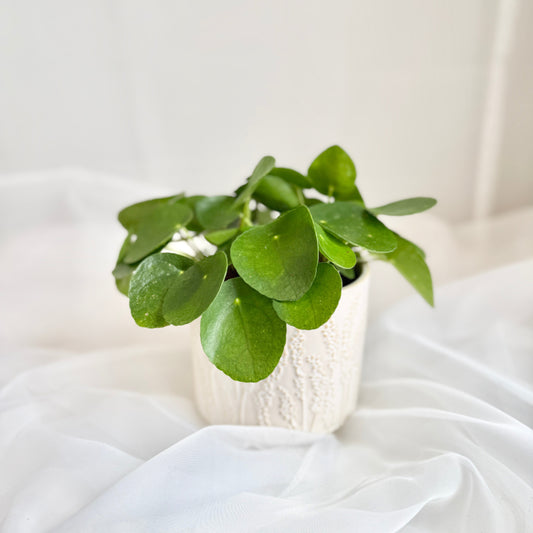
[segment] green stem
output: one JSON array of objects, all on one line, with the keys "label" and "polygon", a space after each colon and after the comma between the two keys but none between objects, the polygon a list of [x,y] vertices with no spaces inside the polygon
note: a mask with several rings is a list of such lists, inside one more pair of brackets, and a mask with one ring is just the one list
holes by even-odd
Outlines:
[{"label": "green stem", "polygon": [[334,201],[333,194],[333,190],[334,190],[332,186],[329,186],[328,189],[328,203],[333,203]]},{"label": "green stem", "polygon": [[249,228],[252,227],[251,214],[249,202],[246,202],[243,206],[243,211],[242,211],[240,227],[239,228],[241,231]]}]

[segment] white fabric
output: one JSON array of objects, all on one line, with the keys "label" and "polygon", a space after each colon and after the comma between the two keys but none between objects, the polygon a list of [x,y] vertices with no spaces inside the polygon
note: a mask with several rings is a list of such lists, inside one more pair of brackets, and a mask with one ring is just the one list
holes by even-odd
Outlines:
[{"label": "white fabric", "polygon": [[[128,314],[127,300],[115,291],[110,273],[121,232],[113,217],[119,207],[146,195],[148,191],[78,172],[19,177],[0,181],[0,521],[6,533],[65,532],[387,532],[528,532],[533,525],[533,267],[530,227],[519,230],[532,214],[526,211],[497,245],[506,265],[438,289],[435,311],[414,297],[387,310],[377,308],[369,330],[359,409],[335,435],[320,437],[278,429],[204,425],[193,407],[186,329],[147,330],[135,327]],[[421,214],[412,226],[423,247],[444,232],[450,237],[430,252],[430,265],[450,262],[446,277],[436,267],[436,278],[449,279],[471,270],[450,254],[472,230],[440,226],[436,220]],[[477,246],[480,254],[469,265],[491,266],[490,247]],[[503,228],[497,221],[485,226],[496,235]],[[373,290],[379,292],[381,275],[378,269]]]}]

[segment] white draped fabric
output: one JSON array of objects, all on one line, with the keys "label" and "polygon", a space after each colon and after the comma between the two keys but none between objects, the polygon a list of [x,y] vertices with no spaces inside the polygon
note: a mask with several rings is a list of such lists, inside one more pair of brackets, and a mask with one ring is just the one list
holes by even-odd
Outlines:
[{"label": "white draped fabric", "polygon": [[[126,298],[116,293],[110,273],[122,232],[113,217],[119,207],[151,193],[102,176],[54,172],[0,181],[0,522],[5,533],[68,532],[291,532],[521,533],[533,530],[533,265],[529,209],[508,225],[488,220],[480,235],[508,235],[473,260],[469,268],[449,252],[463,246],[472,229],[450,228],[423,214],[413,221],[423,246],[445,231],[449,238],[427,248],[438,279],[452,279],[467,271],[474,275],[437,288],[434,311],[416,297],[374,310],[368,335],[359,408],[339,432],[328,436],[317,436],[273,428],[205,425],[193,408],[187,328],[150,331],[137,328],[129,316]],[[380,302],[380,279],[378,270],[373,289]]]}]

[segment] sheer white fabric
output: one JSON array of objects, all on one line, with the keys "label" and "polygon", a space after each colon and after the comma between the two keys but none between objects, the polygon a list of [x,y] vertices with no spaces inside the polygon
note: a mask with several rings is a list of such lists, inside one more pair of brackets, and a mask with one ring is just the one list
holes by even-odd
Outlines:
[{"label": "sheer white fabric", "polygon": [[[338,432],[325,438],[272,428],[221,426],[205,427],[193,406],[187,329],[141,330],[129,318],[127,300],[115,291],[110,273],[121,232],[113,217],[119,207],[151,193],[101,177],[51,172],[47,175],[3,180],[0,185],[0,385],[0,521],[5,532],[285,532],[528,532],[533,525],[533,260],[524,258],[524,246],[531,253],[530,233],[515,221],[500,249],[507,250],[506,265],[490,270],[490,255],[475,257],[487,272],[438,288],[434,311],[415,297],[387,309],[376,309],[368,334],[359,409]],[[438,226],[451,237],[429,255],[430,264],[441,264],[466,233]],[[426,217],[426,227],[435,229],[439,223]],[[469,269],[451,264],[448,271],[463,272]],[[379,293],[379,274],[373,281]]]}]

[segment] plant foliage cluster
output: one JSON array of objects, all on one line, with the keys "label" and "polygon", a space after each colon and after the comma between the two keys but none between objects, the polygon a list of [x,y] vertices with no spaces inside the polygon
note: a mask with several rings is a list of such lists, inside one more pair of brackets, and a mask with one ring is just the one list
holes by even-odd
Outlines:
[{"label": "plant foliage cluster", "polygon": [[[332,146],[319,155],[311,164],[306,175],[292,169],[276,167],[272,156],[262,158],[247,181],[231,196],[187,196],[183,194],[141,202],[124,208],[117,217],[128,232],[113,272],[118,289],[129,297],[131,313],[137,324],[149,328],[188,324],[201,316],[201,342],[206,355],[221,370],[236,381],[253,382],[266,378],[275,368],[284,350],[287,324],[300,329],[316,329],[328,320],[339,303],[342,286],[356,277],[357,265],[371,258],[390,262],[429,304],[433,305],[432,279],[422,249],[388,228],[378,219],[379,215],[408,215],[430,209],[437,201],[423,197],[411,198],[374,208],[367,208],[356,184],[356,168],[348,154],[338,146]],[[171,251],[176,243],[187,246],[188,253]]]}]

